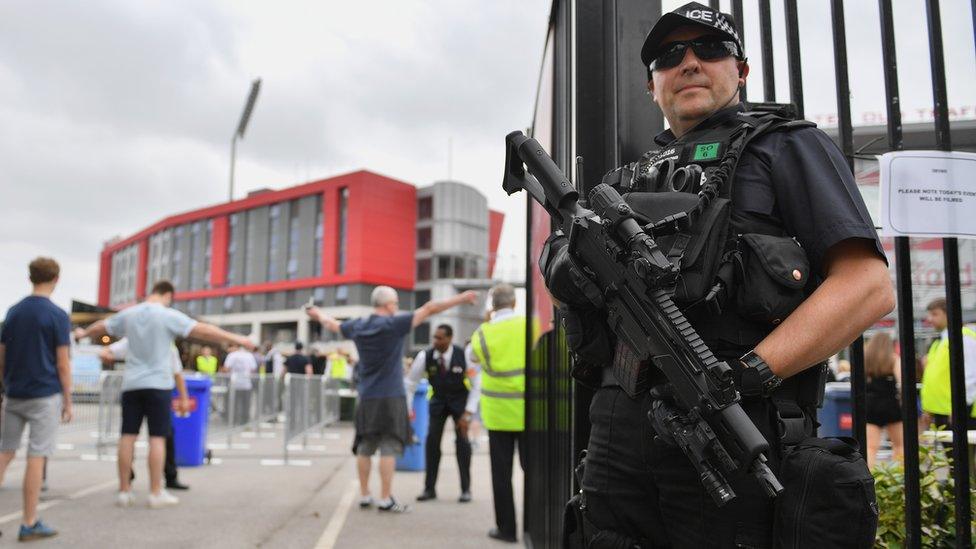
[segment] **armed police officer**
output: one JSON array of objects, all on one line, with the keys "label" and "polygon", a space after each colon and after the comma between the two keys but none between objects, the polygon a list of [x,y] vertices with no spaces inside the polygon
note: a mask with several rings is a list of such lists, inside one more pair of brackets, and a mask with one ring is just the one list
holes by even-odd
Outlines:
[{"label": "armed police officer", "polygon": [[[731,18],[694,1],[662,16],[646,37],[640,56],[650,76],[646,87],[671,127],[654,138],[660,149],[608,174],[603,182],[617,189],[660,249],[680,272],[670,291],[679,308],[717,359],[730,365],[742,408],[770,445],[766,454],[771,470],[778,473],[787,449],[813,436],[824,361],[893,308],[894,299],[884,254],[844,157],[827,135],[808,122],[796,119],[790,105],[746,105],[739,100],[750,69]],[[568,239],[557,231],[539,260],[550,292],[564,307],[567,337],[576,357],[574,376],[597,389],[589,411],[592,427],[581,480],[581,525],[588,547],[769,547],[782,543],[773,539],[774,521],[779,529],[789,522],[774,513],[774,498],[749,474],[727,479],[736,497],[722,506],[684,452],[648,420],[674,392],[657,365],[635,362],[605,321],[618,312],[601,309],[598,298],[609,290],[592,285],[593,272],[569,253]]]}]

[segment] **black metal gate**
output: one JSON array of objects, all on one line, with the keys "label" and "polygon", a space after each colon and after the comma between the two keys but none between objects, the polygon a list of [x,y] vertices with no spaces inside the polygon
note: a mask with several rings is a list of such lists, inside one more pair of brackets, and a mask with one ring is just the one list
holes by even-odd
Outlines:
[{"label": "black metal gate", "polygon": [[[652,146],[651,137],[664,127],[660,113],[643,92],[647,76],[636,61],[641,42],[661,12],[661,0],[554,0],[533,131],[567,175],[573,174],[584,195],[613,167],[632,161]],[[587,411],[591,394],[568,382],[569,359],[562,339],[556,330],[545,333],[528,353],[527,399],[528,463],[525,486],[525,525],[527,545],[538,547],[558,547],[563,505],[576,487],[570,471],[580,450],[586,447],[589,431]],[[847,40],[843,0],[831,0],[817,5],[830,13],[837,113],[836,141],[852,167],[861,153],[878,154],[907,148],[953,150],[954,133],[950,127],[940,4],[938,0],[924,0],[933,101],[933,131],[914,135],[910,146],[905,145],[898,82],[892,0],[878,0],[878,20],[858,22],[859,27],[876,24],[880,28],[886,107],[886,147],[863,135],[855,136],[851,112]],[[920,495],[918,408],[915,326],[910,243],[907,237],[894,238],[894,265],[898,302],[897,326],[901,352],[902,403],[904,423],[906,548],[922,547],[923,540]],[[774,51],[785,44],[790,101],[804,114],[800,27],[797,0],[779,0],[786,44],[775,43],[771,0],[750,0],[749,6],[757,14],[760,44],[746,49],[761,56],[764,101],[776,101]],[[948,321],[953,419],[953,441],[965,441],[967,413],[962,335],[962,312],[957,239],[947,238],[942,241]],[[970,475],[966,444],[954,444],[952,450],[955,499],[956,548],[971,547]],[[853,433],[864,448],[866,439],[863,338],[851,344]],[[537,227],[538,214],[529,206],[527,284],[530,317],[551,305],[542,295],[535,262],[543,231]],[[744,0],[707,0],[712,7],[733,13],[740,35],[746,37]],[[969,16],[976,28],[976,4],[973,0]],[[581,170],[572,160],[579,155],[586,159]],[[962,148],[972,151],[973,143],[967,141]],[[826,44],[807,44],[823,49],[826,55]]]}]

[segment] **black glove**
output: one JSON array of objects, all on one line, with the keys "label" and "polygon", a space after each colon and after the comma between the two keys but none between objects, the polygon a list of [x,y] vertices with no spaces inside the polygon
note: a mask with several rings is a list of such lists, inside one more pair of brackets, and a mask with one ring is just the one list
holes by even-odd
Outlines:
[{"label": "black glove", "polygon": [[573,259],[568,250],[568,240],[560,231],[556,231],[547,240],[539,261],[541,271],[551,295],[563,304],[560,308],[568,345],[575,355],[575,364],[572,376],[589,386],[599,386],[601,379],[601,368],[611,363],[616,340],[606,322],[606,312],[602,307],[603,303],[602,294],[597,286],[585,275],[583,270]]}]

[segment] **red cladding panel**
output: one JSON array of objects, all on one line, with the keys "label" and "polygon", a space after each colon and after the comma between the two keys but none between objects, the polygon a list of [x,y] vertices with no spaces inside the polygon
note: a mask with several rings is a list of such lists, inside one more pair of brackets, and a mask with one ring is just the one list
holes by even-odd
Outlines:
[{"label": "red cladding panel", "polygon": [[213,227],[211,237],[211,255],[210,286],[213,288],[221,288],[226,284],[228,235],[229,223],[228,216],[224,215],[213,218]]},{"label": "red cladding panel", "polygon": [[369,173],[362,173],[357,182],[349,187],[347,273],[355,280],[376,284],[385,284],[398,288],[413,289],[415,276],[416,187],[390,178]]},{"label": "red cladding panel", "polygon": [[110,292],[112,257],[112,253],[105,249],[100,253],[99,272],[98,305],[102,307],[109,307]]},{"label": "red cladding panel", "polygon": [[489,265],[488,274],[489,278],[493,277],[494,269],[505,215],[501,212],[493,210],[489,210]]},{"label": "red cladding panel", "polygon": [[136,286],[136,300],[142,299],[146,294],[147,265],[148,259],[148,239],[143,239],[139,241],[137,255]]}]

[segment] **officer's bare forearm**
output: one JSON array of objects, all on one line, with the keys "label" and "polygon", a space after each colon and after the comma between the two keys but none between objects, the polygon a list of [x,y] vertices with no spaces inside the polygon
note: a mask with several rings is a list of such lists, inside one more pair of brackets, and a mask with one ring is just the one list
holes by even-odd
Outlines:
[{"label": "officer's bare forearm", "polygon": [[85,328],[83,328],[76,333],[76,339],[81,339],[85,337],[95,339],[104,335],[108,335],[104,320],[99,320]]},{"label": "officer's bare forearm", "polygon": [[756,353],[768,363],[772,371],[780,377],[787,378],[831,356],[848,345],[861,333],[894,308],[895,299],[887,267],[882,259],[878,257],[869,241],[849,240],[832,247],[825,281],[802,305],[756,347]]},{"label": "officer's bare forearm", "polygon": [[237,344],[242,345],[249,341],[243,336],[230,332],[211,324],[198,322],[191,330],[188,336],[194,338],[218,344]]},{"label": "officer's bare forearm", "polygon": [[433,300],[426,303],[419,308],[414,312],[413,325],[414,327],[418,326],[427,320],[431,316],[435,315],[464,303],[474,303],[475,294],[469,290],[460,294],[441,300]]}]

